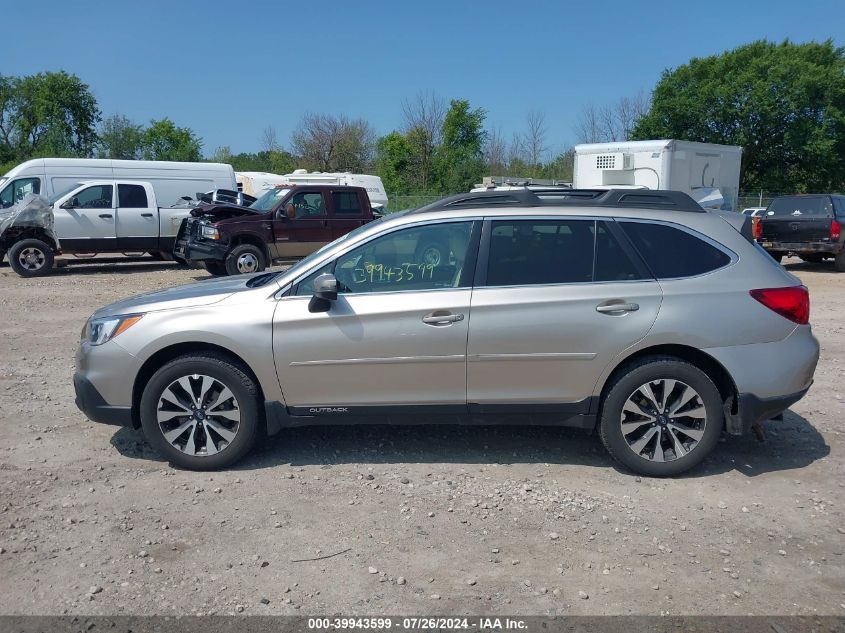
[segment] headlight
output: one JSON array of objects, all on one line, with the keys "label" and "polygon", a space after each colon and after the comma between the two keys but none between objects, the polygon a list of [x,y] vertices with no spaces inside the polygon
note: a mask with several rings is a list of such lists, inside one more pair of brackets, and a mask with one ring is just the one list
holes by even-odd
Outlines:
[{"label": "headlight", "polygon": [[89,319],[83,331],[83,337],[92,345],[100,345],[117,336],[128,329],[142,318],[143,315],[124,315],[118,316]]},{"label": "headlight", "polygon": [[216,240],[220,240],[220,235],[218,230],[216,227],[209,225],[201,225],[201,237],[205,239]]}]

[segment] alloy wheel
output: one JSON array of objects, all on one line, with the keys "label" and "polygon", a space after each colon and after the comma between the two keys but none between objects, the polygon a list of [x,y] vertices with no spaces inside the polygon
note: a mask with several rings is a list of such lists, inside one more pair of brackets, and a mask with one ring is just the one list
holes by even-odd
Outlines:
[{"label": "alloy wheel", "polygon": [[668,379],[659,379],[642,384],[626,400],[621,412],[621,431],[628,446],[638,457],[655,462],[668,462],[684,457],[696,448],[704,435],[707,419],[706,410],[700,394],[690,386],[678,380]]},{"label": "alloy wheel", "polygon": [[34,247],[28,247],[21,250],[18,255],[18,261],[22,267],[30,271],[36,271],[41,269],[45,264],[46,260],[46,256],[42,250]]},{"label": "alloy wheel", "polygon": [[193,374],[178,378],[165,388],[158,400],[157,417],[159,428],[166,441],[179,451],[192,456],[210,456],[225,450],[235,438],[238,432],[241,420],[240,407],[232,391],[218,379],[203,374]]},{"label": "alloy wheel", "polygon": [[255,272],[257,271],[259,262],[256,256],[251,253],[244,253],[237,258],[236,266],[239,272],[243,274]]}]

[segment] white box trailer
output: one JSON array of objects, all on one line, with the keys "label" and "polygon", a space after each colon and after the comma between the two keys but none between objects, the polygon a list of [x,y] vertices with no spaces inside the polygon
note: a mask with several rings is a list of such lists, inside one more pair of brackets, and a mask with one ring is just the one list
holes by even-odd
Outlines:
[{"label": "white box trailer", "polygon": [[134,180],[148,182],[153,186],[157,199],[162,206],[177,204],[183,196],[195,197],[197,193],[212,191],[219,189],[236,190],[235,173],[231,165],[219,163],[65,158],[40,158],[24,162],[12,169],[0,179],[0,208],[8,208],[30,193],[39,194],[49,198],[68,190],[83,182],[94,180]]},{"label": "white box trailer", "polygon": [[372,207],[386,207],[388,200],[382,181],[378,176],[345,172],[309,172],[304,169],[297,169],[291,173],[282,175],[263,172],[236,172],[235,176],[239,186],[243,192],[253,196],[259,197],[268,190],[281,185],[295,184],[300,185],[329,185],[356,186],[366,188]]},{"label": "white box trailer", "polygon": [[704,207],[737,211],[741,163],[742,147],[676,140],[672,139],[588,144],[575,145],[574,187],[578,189],[613,188],[660,189],[683,191],[693,197]]}]

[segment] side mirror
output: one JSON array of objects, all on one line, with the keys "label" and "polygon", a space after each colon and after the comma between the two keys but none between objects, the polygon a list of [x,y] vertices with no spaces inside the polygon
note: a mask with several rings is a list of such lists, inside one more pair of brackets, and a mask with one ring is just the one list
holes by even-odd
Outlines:
[{"label": "side mirror", "polygon": [[309,312],[315,313],[329,311],[332,302],[337,300],[338,292],[338,282],[334,275],[330,273],[323,273],[316,278],[313,283],[314,293],[309,303]]},{"label": "side mirror", "polygon": [[288,218],[292,220],[296,218],[296,212],[295,208],[293,204],[288,204],[285,209],[285,213]]},{"label": "side mirror", "polygon": [[78,199],[74,197],[66,201],[60,205],[60,208],[65,209],[72,209],[78,207],[79,205]]}]

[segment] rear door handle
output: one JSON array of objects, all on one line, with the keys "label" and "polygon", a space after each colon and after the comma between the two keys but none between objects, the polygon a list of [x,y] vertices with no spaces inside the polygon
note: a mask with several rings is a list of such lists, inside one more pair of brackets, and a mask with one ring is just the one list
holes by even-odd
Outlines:
[{"label": "rear door handle", "polygon": [[443,311],[436,311],[427,315],[422,318],[423,323],[436,326],[446,325],[464,320],[464,314],[460,313],[458,314],[454,314]]},{"label": "rear door handle", "polygon": [[103,219],[110,219],[114,216],[111,214],[99,214],[99,217]]},{"label": "rear door handle", "polygon": [[600,313],[608,314],[632,312],[639,310],[639,305],[636,303],[605,303],[597,306],[596,311]]},{"label": "rear door handle", "polygon": [[153,214],[151,213],[142,213],[141,216],[147,218],[152,218],[153,216]]}]

